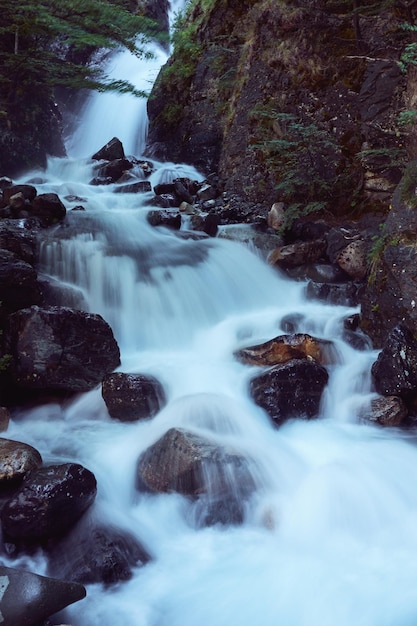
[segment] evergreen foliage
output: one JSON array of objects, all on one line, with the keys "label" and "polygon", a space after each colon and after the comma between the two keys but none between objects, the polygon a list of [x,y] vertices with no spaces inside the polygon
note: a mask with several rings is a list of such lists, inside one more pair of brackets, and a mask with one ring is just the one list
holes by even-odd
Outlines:
[{"label": "evergreen foliage", "polygon": [[126,47],[139,56],[146,54],[143,46],[153,33],[153,24],[148,18],[130,13],[119,3],[102,0],[44,0],[37,1],[0,0],[0,12],[2,19],[0,26],[0,98],[4,108],[9,109],[25,96],[37,89],[64,86],[102,90],[128,91],[141,95],[127,81],[112,81],[107,79],[99,67],[82,63],[93,49],[104,48]]},{"label": "evergreen foliage", "polygon": [[262,109],[253,111],[253,117],[262,117],[272,126],[275,136],[271,138],[271,128],[264,127],[265,138],[251,147],[262,152],[267,167],[274,173],[278,198],[287,204],[285,230],[297,217],[322,210],[328,207],[333,195],[337,194],[340,176],[339,167],[341,160],[340,148],[329,132],[308,121],[298,118],[293,114]]}]

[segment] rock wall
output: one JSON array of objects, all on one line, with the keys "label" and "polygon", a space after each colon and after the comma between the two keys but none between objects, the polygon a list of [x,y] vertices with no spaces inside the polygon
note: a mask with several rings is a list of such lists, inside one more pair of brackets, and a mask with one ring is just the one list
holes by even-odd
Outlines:
[{"label": "rock wall", "polygon": [[[247,199],[269,203],[283,199],[298,202],[321,198],[308,197],[315,178],[321,182],[320,192],[332,213],[339,215],[361,210],[387,207],[406,157],[404,129],[397,125],[398,112],[406,106],[407,80],[398,63],[403,47],[410,37],[400,26],[406,17],[396,7],[367,14],[367,1],[358,19],[353,19],[350,3],[318,1],[311,2],[256,0],[244,3],[233,0],[207,3],[197,2],[183,24],[175,52],[158,77],[148,107],[150,122],[148,154],[158,158],[192,163],[206,175],[217,174],[225,191],[241,193]],[[288,138],[288,119],[300,125],[301,131],[295,139],[299,151],[294,168],[298,183],[297,190],[276,189],[287,173],[273,147],[275,141]],[[302,146],[303,134],[315,148],[307,156]]]}]

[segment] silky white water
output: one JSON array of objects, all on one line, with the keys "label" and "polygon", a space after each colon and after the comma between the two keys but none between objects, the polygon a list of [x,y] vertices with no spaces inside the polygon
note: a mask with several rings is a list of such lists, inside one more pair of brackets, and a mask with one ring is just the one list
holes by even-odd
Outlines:
[{"label": "silky white water", "polygon": [[[76,626],[349,626],[417,626],[417,452],[415,432],[381,428],[361,422],[359,412],[373,397],[369,370],[378,353],[356,350],[343,341],[343,320],[358,309],[307,301],[304,283],[287,279],[244,245],[218,238],[194,240],[163,228],[151,228],[146,219],[153,194],[113,194],[113,187],[88,186],[93,173],[88,156],[118,132],[107,126],[107,134],[93,146],[88,140],[76,159],[51,159],[37,192],[56,191],[62,199],[72,193],[84,201],[66,200],[68,229],[57,228],[42,248],[40,272],[62,286],[62,301],[102,315],[111,325],[121,350],[121,371],[153,374],[163,383],[168,403],[153,419],[123,424],[109,418],[99,387],[64,404],[50,404],[15,415],[6,436],[33,445],[40,451],[45,462],[79,462],[94,472],[98,482],[98,496],[89,515],[134,534],[153,557],[146,566],[134,570],[132,580],[112,586],[88,585],[86,599],[66,609],[60,621]],[[140,454],[172,427],[182,427],[234,448],[250,459],[258,487],[242,525],[199,528],[193,523],[192,504],[180,495],[143,495],[135,490],[135,466]],[[235,361],[234,350],[261,342],[284,333],[286,315],[303,315],[298,330],[333,342],[336,361],[328,367],[330,377],[318,420],[292,420],[277,429],[249,396],[248,383],[258,370]],[[190,166],[158,163],[151,184],[178,176],[202,179]],[[43,553],[23,561],[32,571],[46,572]],[[86,211],[69,211],[79,203]]]}]

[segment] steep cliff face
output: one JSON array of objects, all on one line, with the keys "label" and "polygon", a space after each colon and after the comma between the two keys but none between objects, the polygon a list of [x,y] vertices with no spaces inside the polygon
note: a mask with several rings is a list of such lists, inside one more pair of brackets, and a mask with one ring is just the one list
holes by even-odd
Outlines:
[{"label": "steep cliff face", "polygon": [[314,1],[309,3],[286,0],[216,1],[199,0],[194,2],[178,33],[175,53],[159,76],[149,103],[149,153],[155,157],[192,163],[206,175],[216,172],[225,190],[241,194],[248,200],[270,202],[280,200],[323,207],[337,215],[354,214],[359,211],[387,207],[406,158],[404,129],[398,125],[398,115],[412,99],[412,91],[407,91],[407,75],[401,71],[399,62],[403,48],[410,37],[400,26],[407,17],[395,8],[373,11],[365,6],[358,17],[347,2]]},{"label": "steep cliff face", "polygon": [[16,176],[31,168],[41,168],[46,167],[47,155],[64,156],[65,150],[62,138],[62,123],[60,111],[51,97],[47,93],[45,98],[39,97],[35,105],[32,98],[31,107],[27,108],[23,100],[18,100],[13,115],[5,116],[0,119],[0,175]]}]

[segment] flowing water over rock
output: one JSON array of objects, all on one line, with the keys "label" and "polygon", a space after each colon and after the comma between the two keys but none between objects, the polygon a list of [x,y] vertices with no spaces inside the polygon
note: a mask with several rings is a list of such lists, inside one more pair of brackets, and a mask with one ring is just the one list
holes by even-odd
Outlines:
[{"label": "flowing water over rock", "polygon": [[[167,402],[153,418],[125,423],[110,418],[99,387],[68,402],[37,407],[14,417],[6,436],[37,448],[46,464],[79,463],[95,474],[98,492],[90,517],[141,543],[151,559],[135,569],[130,579],[114,586],[87,585],[87,598],[67,609],[60,621],[77,626],[197,626],[414,626],[417,622],[417,489],[417,450],[414,432],[381,428],[361,422],[359,415],[374,397],[369,372],[377,352],[355,349],[343,341],[343,320],[358,310],[307,300],[304,282],[294,282],[267,265],[262,258],[244,245],[219,238],[188,238],[167,229],[150,227],[146,217],[153,194],[114,194],[114,186],[94,187],[88,184],[94,174],[88,156],[117,133],[107,126],[107,135],[93,146],[85,143],[83,158],[52,159],[38,191],[83,198],[65,201],[68,212],[65,228],[58,225],[42,248],[41,271],[62,286],[62,303],[101,314],[111,326],[121,349],[121,372],[147,374],[162,383]],[[243,495],[240,484],[230,496],[244,499],[238,523],[199,524],[208,512],[197,508],[195,500],[179,493],[147,492],[137,490],[138,459],[173,428],[233,452],[233,459],[248,460],[243,472],[253,481],[250,492]],[[239,362],[233,353],[285,333],[288,315],[298,320],[297,331],[332,343],[336,357],[327,367],[329,378],[317,420],[291,419],[278,428],[248,394],[250,382],[260,368]],[[186,165],[156,164],[152,185],[180,176],[201,180],[200,174]],[[41,553],[20,559],[31,570],[43,574],[48,566]],[[217,476],[205,474],[209,493]],[[233,471],[225,481],[233,492]],[[69,211],[81,202],[86,211]]]}]

